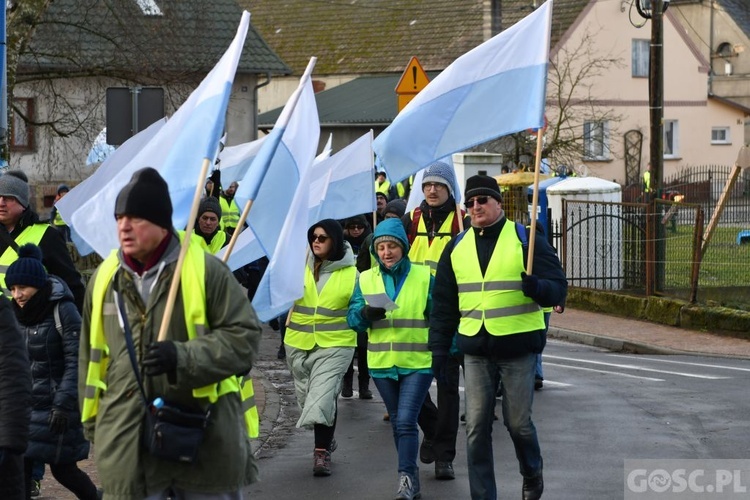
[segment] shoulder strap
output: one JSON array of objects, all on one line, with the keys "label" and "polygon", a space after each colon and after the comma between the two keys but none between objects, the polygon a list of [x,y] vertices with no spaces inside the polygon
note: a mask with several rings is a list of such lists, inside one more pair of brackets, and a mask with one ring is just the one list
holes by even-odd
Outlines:
[{"label": "shoulder strap", "polygon": [[528,250],[528,237],[526,233],[526,228],[521,224],[515,221],[515,227],[517,235],[519,240],[522,244],[524,250]]},{"label": "shoulder strap", "polygon": [[422,214],[421,207],[416,207],[413,211],[411,220],[409,236],[409,241],[410,245],[413,243],[417,235],[418,229],[418,225]]},{"label": "shoulder strap", "polygon": [[149,403],[145,391],[139,369],[138,369],[134,345],[132,334],[127,317],[126,311],[121,297],[119,291],[115,290],[113,293],[115,301],[117,304],[124,332],[129,355],[131,363],[140,391],[141,396],[144,404],[147,409],[149,408]]},{"label": "shoulder strap", "polygon": [[55,303],[53,315],[54,314],[55,327],[61,338],[63,336],[62,322],[61,319],[59,309],[60,302],[59,301]]},{"label": "shoulder strap", "polygon": [[8,232],[4,227],[0,227],[0,238],[4,242],[18,254],[19,247],[15,240]]}]

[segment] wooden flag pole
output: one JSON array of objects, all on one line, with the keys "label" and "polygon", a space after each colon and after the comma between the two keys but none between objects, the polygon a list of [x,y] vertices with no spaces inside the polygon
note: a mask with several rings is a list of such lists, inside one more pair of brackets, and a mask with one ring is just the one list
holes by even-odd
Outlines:
[{"label": "wooden flag pole", "polygon": [[224,254],[222,260],[226,264],[239,236],[243,229],[253,203],[253,200],[248,200],[244,208],[239,220],[236,228],[232,235],[229,243],[227,246]]},{"label": "wooden flag pole", "polygon": [[534,176],[534,184],[532,202],[532,206],[530,214],[531,221],[530,226],[529,242],[527,259],[526,272],[530,276],[533,272],[533,258],[535,243],[535,239],[537,220],[536,214],[538,207],[539,183],[543,135],[544,129],[537,129],[537,139],[535,163]]},{"label": "wooden flag pole", "polygon": [[205,180],[212,160],[205,158],[203,162],[201,172],[196,187],[184,238],[182,242],[178,259],[175,268],[167,299],[166,305],[157,339],[160,342],[165,340],[167,332],[173,311],[177,293],[180,284],[181,272],[190,242],[194,227],[202,192],[205,188]]}]

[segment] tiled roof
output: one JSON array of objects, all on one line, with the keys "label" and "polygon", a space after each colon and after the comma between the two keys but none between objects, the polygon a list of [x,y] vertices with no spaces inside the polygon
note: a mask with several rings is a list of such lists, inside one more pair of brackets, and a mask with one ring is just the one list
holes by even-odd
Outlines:
[{"label": "tiled roof", "polygon": [[[369,127],[386,126],[391,123],[397,113],[397,97],[395,93],[395,88],[402,74],[395,75],[362,77],[315,94],[321,127],[348,126]],[[258,115],[258,127],[262,129],[271,129],[284,108],[280,107]],[[427,72],[428,78],[433,79],[440,72]]]},{"label": "tiled roof", "polygon": [[718,2],[722,8],[726,11],[743,31],[746,36],[750,37],[750,1],[746,0],[718,0]]},{"label": "tiled roof", "polygon": [[[490,17],[484,13],[486,0],[238,0],[241,5],[251,11],[253,23],[266,41],[298,75],[303,72],[311,56],[318,56],[315,73],[319,75],[402,72],[412,56],[416,56],[425,70],[442,70],[458,57],[485,41],[483,28]],[[557,42],[590,0],[555,0],[552,27],[552,47]],[[502,29],[513,25],[532,11],[533,0],[502,0]]]},{"label": "tiled roof", "polygon": [[[133,74],[143,77],[153,77],[161,73],[205,72],[212,68],[225,51],[235,34],[243,12],[235,0],[161,0],[154,2],[143,0],[56,0],[51,2],[21,59],[19,74],[60,70],[85,74],[105,71],[109,74]],[[251,26],[248,32],[238,71],[242,73],[262,73],[287,74],[291,71]],[[138,4],[157,4],[163,15],[146,15]]]}]

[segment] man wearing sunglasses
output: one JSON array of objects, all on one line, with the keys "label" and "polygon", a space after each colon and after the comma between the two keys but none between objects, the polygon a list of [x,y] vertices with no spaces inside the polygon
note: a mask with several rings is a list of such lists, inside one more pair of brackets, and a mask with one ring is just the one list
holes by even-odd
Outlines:
[{"label": "man wearing sunglasses", "polygon": [[532,276],[525,273],[529,234],[524,227],[507,219],[503,211],[501,193],[495,178],[478,175],[467,179],[465,193],[466,205],[471,218],[471,228],[457,236],[447,245],[438,262],[430,321],[429,346],[433,355],[433,373],[437,378],[444,377],[454,332],[458,331],[457,347],[464,355],[467,449],[471,499],[497,499],[492,444],[492,431],[497,383],[502,378],[502,412],[505,425],[513,442],[523,478],[522,495],[523,500],[540,499],[543,491],[542,458],[535,428],[531,419],[536,354],[541,352],[545,343],[545,324],[541,308],[564,303],[567,291],[567,282],[560,263],[553,249],[544,238],[537,238],[534,247]]}]

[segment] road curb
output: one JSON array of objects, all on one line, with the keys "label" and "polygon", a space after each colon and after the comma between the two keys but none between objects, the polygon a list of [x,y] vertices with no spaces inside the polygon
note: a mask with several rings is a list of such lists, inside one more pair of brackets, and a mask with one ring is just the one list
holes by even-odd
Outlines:
[{"label": "road curb", "polygon": [[548,328],[548,337],[596,347],[600,347],[612,351],[639,354],[680,355],[704,355],[711,356],[711,354],[707,354],[696,352],[683,351],[674,349],[661,347],[649,344],[624,340],[600,335],[598,335],[553,327]]}]

